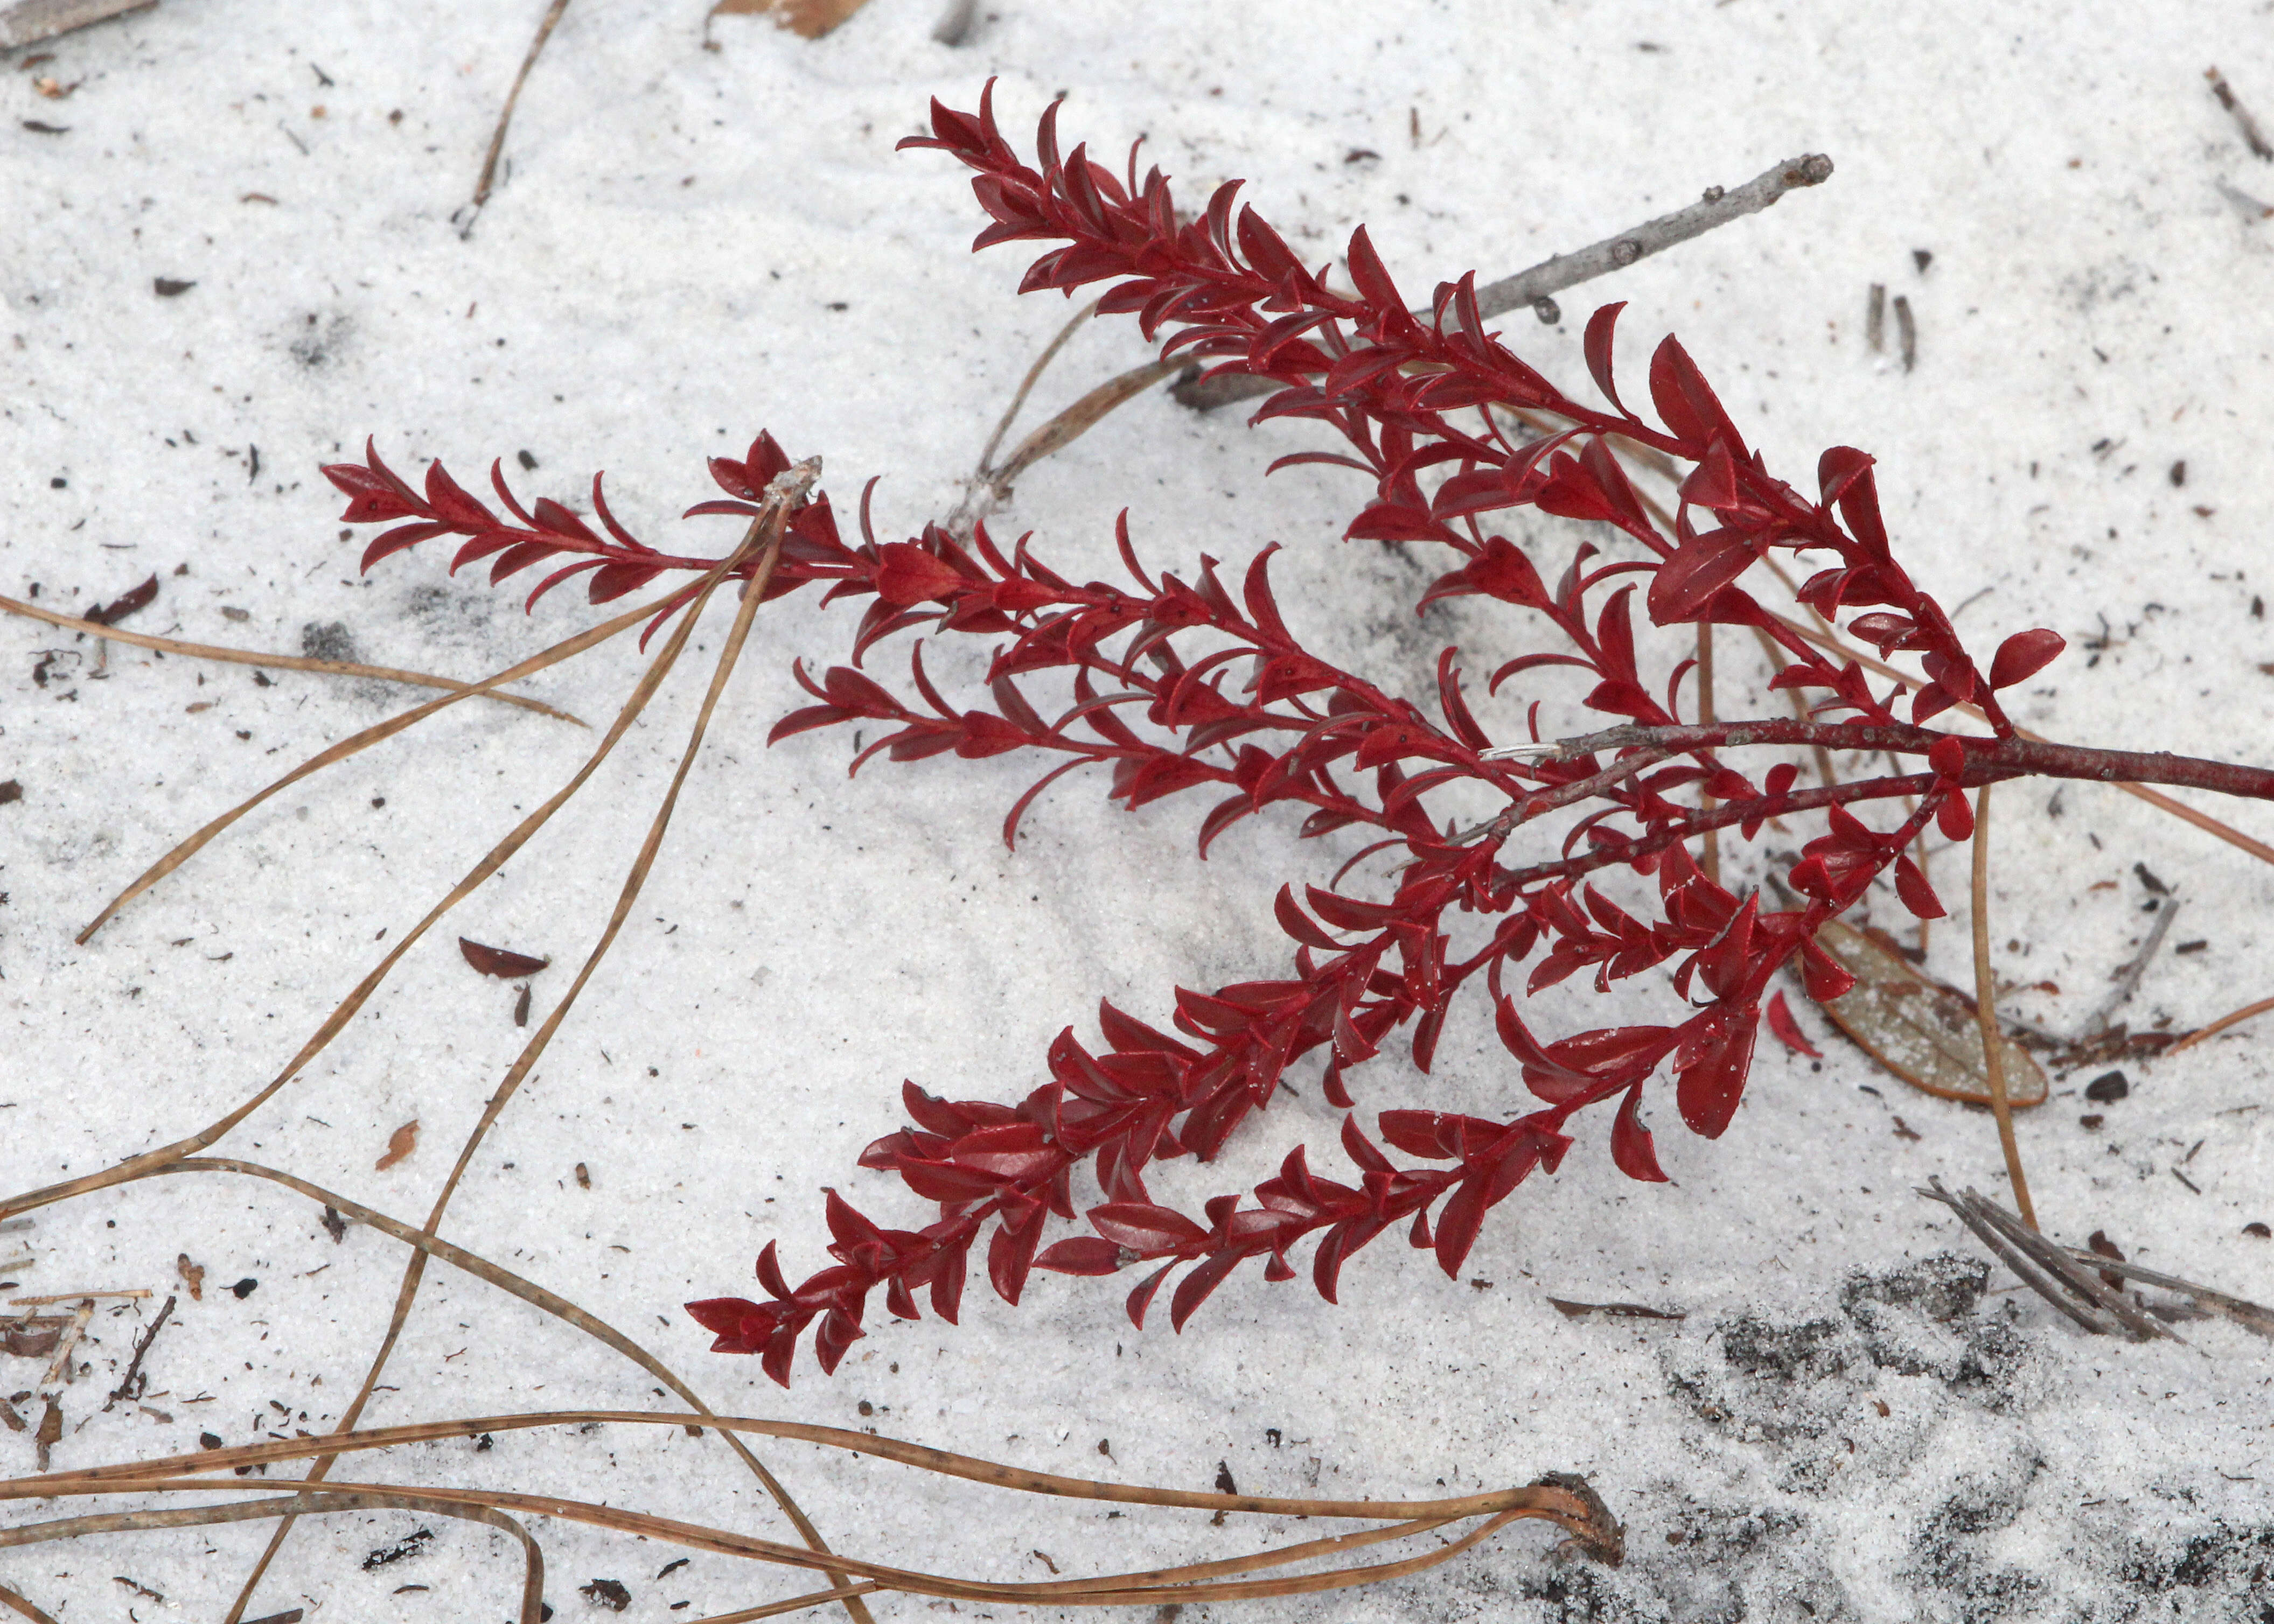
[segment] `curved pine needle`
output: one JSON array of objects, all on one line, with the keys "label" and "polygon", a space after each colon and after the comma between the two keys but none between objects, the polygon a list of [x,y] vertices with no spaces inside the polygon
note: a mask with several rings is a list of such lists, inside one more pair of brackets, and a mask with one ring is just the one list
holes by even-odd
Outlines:
[{"label": "curved pine needle", "polygon": [[719,1415],[706,1408],[692,1411],[587,1410],[515,1412],[369,1428],[317,1438],[291,1438],[0,1481],[0,1500],[44,1496],[67,1485],[76,1492],[139,1492],[147,1478],[221,1472],[314,1458],[534,1429],[617,1424],[672,1429],[692,1425],[816,1445],[1005,1491],[1088,1501],[1292,1518],[1450,1522],[1521,1509],[1542,1511],[1584,1528],[1594,1515],[1577,1492],[1553,1483],[1426,1500],[1350,1500],[1261,1496],[1126,1485],[1056,1475],[855,1430],[793,1421]]},{"label": "curved pine needle", "polygon": [[2274,1010],[2274,997],[2260,1000],[2227,1014],[2183,1036],[2163,1052],[2166,1056],[2177,1054],[2241,1023]]},{"label": "curved pine needle", "polygon": [[[298,656],[278,655],[181,641],[134,632],[45,610],[28,603],[0,595],[0,610],[95,637],[190,658],[372,679],[463,693],[473,686],[456,680],[409,670]],[[481,696],[582,726],[590,726],[576,716],[530,697],[491,691]]]},{"label": "curved pine needle", "polygon": [[[660,657],[644,674],[605,737],[572,778],[495,846],[370,971],[275,1078],[230,1112],[188,1137],[90,1174],[0,1200],[0,1218],[139,1178],[215,1144],[276,1094],[349,1025],[403,956],[445,914],[505,865],[576,793],[613,750],[660,684],[669,667]],[[603,623],[477,685],[477,689],[436,700],[330,748],[256,799],[256,802],[295,778],[355,751],[473,693],[582,651],[656,613],[670,600],[659,600]],[[128,900],[247,808],[241,808],[220,823],[209,825],[114,903],[81,936],[82,941]],[[723,576],[728,564],[724,560],[704,576],[706,584]],[[666,652],[685,645],[682,635],[666,645]]]},{"label": "curved pine needle", "polygon": [[711,1615],[702,1620],[689,1620],[688,1624],[749,1624],[753,1620],[828,1605],[847,1596],[871,1594],[885,1587],[873,1581],[863,1581],[841,1590],[812,1592],[731,1613]]},{"label": "curved pine needle", "polygon": [[[335,1492],[274,1496],[226,1505],[156,1509],[53,1520],[0,1530],[0,1548],[19,1547],[67,1538],[185,1526],[200,1526],[284,1516],[379,1509],[426,1512],[486,1523],[513,1535],[523,1547],[525,1565],[518,1624],[538,1624],[543,1616],[544,1564],[541,1548],[517,1520],[485,1505],[431,1506],[391,1493]],[[0,1600],[10,1600],[26,1617],[56,1622],[0,1586]]]},{"label": "curved pine needle", "polygon": [[[344,1482],[328,1492],[380,1495],[418,1508],[478,1507],[571,1521],[716,1553],[874,1581],[880,1588],[958,1601],[1098,1605],[1233,1600],[1353,1588],[1409,1575],[1449,1560],[1510,1521],[1525,1517],[1563,1518],[1563,1508],[1532,1503],[1532,1496],[1564,1493],[1554,1489],[1510,1490],[1506,1497],[1523,1497],[1464,1537],[1416,1557],[1274,1579],[1209,1583],[1196,1575],[1283,1566],[1360,1546],[1416,1537],[1461,1518],[1435,1516],[1404,1521],[1382,1528],[1274,1548],[1250,1557],[1080,1580],[1017,1583],[958,1579],[796,1546],[695,1523],[561,1497],[514,1492]],[[7,1497],[87,1495],[117,1492],[106,1486],[52,1474],[0,1486]],[[137,1492],[234,1491],[237,1485],[227,1478],[149,1477],[132,1485]]]},{"label": "curved pine needle", "polygon": [[0,1584],[0,1605],[4,1605],[34,1624],[59,1624],[53,1617],[4,1584]]},{"label": "curved pine needle", "polygon": [[[727,681],[741,657],[757,612],[779,558],[779,545],[787,518],[819,475],[817,462],[789,470],[769,488],[764,510],[752,522],[735,553],[703,585],[652,667],[666,674],[680,656],[717,587],[755,552],[758,559],[674,774],[621,888],[613,914],[570,986],[516,1058],[463,1146],[431,1210],[425,1230],[434,1233],[478,1147],[537,1063],[616,938],[646,883],[681,793]],[[334,1432],[352,1432],[380,1381],[422,1283],[427,1253],[415,1249],[405,1268],[390,1321],[359,1388]],[[826,1551],[826,1543],[777,1478],[746,1449],[740,1452],[809,1546]],[[242,1589],[224,1624],[238,1624],[258,1585],[293,1526],[289,1516],[279,1524]],[[328,1474],[335,1456],[319,1458],[305,1481],[320,1481]],[[857,1624],[869,1624],[864,1608],[850,1603]]]},{"label": "curved pine needle", "polygon": [[397,734],[463,699],[488,695],[499,686],[572,658],[624,630],[666,606],[666,598],[589,628],[481,681],[420,705],[330,746],[185,838],[114,898],[74,939],[82,945],[118,912],[179,867],[233,823],[289,786]]}]

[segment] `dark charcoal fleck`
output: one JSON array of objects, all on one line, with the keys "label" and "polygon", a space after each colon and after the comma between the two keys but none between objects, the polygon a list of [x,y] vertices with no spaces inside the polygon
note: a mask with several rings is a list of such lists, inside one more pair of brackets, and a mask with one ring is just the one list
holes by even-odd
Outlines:
[{"label": "dark charcoal fleck", "polygon": [[363,1570],[371,1571],[422,1553],[435,1538],[430,1529],[419,1528],[391,1545],[376,1548],[367,1554],[361,1563]]},{"label": "dark charcoal fleck", "polygon": [[347,625],[340,620],[326,623],[308,623],[303,627],[301,635],[302,652],[305,657],[344,664],[362,664],[358,645]]},{"label": "dark charcoal fleck", "polygon": [[154,289],[157,297],[169,298],[177,297],[195,287],[197,283],[192,280],[183,280],[160,276],[154,278]]},{"label": "dark charcoal fleck", "polygon": [[2097,1103],[2112,1103],[2126,1098],[2129,1092],[2129,1086],[2124,1071],[2118,1070],[2105,1073],[2090,1081],[2084,1089],[2085,1097]]},{"label": "dark charcoal fleck", "polygon": [[2259,1238],[2274,1238],[2274,1229],[2263,1222],[2253,1222],[2243,1226],[2242,1233]]},{"label": "dark charcoal fleck", "polygon": [[259,1282],[256,1278],[247,1277],[234,1283],[229,1289],[240,1300],[247,1299],[258,1288]]},{"label": "dark charcoal fleck", "polygon": [[11,779],[0,782],[0,806],[20,801],[24,793],[19,780]]},{"label": "dark charcoal fleck", "polygon": [[613,1579],[596,1579],[580,1588],[580,1591],[591,1604],[621,1613],[629,1608],[631,1598],[627,1587],[620,1582]]},{"label": "dark charcoal fleck", "polygon": [[1953,1320],[1972,1312],[1986,1288],[1990,1271],[1987,1262],[1944,1252],[1924,1259],[1911,1267],[1878,1276],[1856,1275],[1841,1289],[1842,1307],[1854,1316],[1859,1303],[1867,1302],[1914,1309],[1933,1320]]},{"label": "dark charcoal fleck", "polygon": [[1756,1376],[1773,1376],[1789,1380],[1802,1374],[1816,1357],[1832,1347],[1841,1334],[1838,1323],[1828,1318],[1820,1318],[1789,1327],[1777,1327],[1747,1315],[1730,1323],[1723,1333],[1723,1354],[1731,1365]]},{"label": "dark charcoal fleck", "polygon": [[223,1440],[220,1435],[208,1432],[201,1432],[200,1435],[200,1447],[207,1450],[218,1449],[223,1447]]}]

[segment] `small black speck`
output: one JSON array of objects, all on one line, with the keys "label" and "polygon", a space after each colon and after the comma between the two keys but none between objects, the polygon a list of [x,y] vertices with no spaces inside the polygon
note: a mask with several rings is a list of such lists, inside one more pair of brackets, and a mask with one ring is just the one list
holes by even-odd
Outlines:
[{"label": "small black speck", "polygon": [[1924,274],[1929,267],[1933,259],[1932,252],[1925,249],[1914,249],[1911,253],[1918,274]]},{"label": "small black speck", "polygon": [[258,1289],[259,1282],[254,1277],[245,1277],[229,1288],[236,1297],[241,1300],[247,1298]]},{"label": "small black speck", "polygon": [[2088,1099],[2097,1103],[2111,1103],[2126,1098],[2130,1091],[2127,1079],[2122,1070],[2114,1070],[2100,1075],[2087,1085],[2084,1093]]},{"label": "small black speck", "polygon": [[160,276],[154,278],[154,289],[157,297],[169,298],[175,297],[189,290],[198,284],[193,281]]},{"label": "small black speck", "polygon": [[209,1450],[223,1447],[223,1440],[222,1437],[210,1432],[201,1432],[198,1437],[201,1447]]},{"label": "small black speck", "polygon": [[387,803],[384,796],[376,796],[372,799],[371,805],[375,809],[384,808]]},{"label": "small black speck", "polygon": [[67,487],[67,478],[58,476],[50,477],[50,489],[63,489]]},{"label": "small black speck", "polygon": [[2173,462],[2169,470],[2168,476],[2171,485],[2175,487],[2182,486],[2186,484],[2187,462],[2183,459]]},{"label": "small black speck", "polygon": [[538,461],[531,452],[526,449],[522,449],[516,453],[518,462],[524,470],[535,470],[538,466]]},{"label": "small black speck", "polygon": [[825,307],[833,312],[844,312],[849,309],[849,304],[843,301],[832,301]]}]

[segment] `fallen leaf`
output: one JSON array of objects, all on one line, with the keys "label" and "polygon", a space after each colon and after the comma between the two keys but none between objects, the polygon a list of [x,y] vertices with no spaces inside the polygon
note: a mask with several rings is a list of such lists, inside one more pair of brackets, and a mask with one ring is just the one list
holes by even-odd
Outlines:
[{"label": "fallen leaf", "polygon": [[388,1170],[406,1159],[415,1150],[419,1124],[418,1119],[412,1119],[395,1131],[390,1137],[387,1152],[374,1163],[375,1170]]},{"label": "fallen leaf", "polygon": [[[1818,1005],[1826,1016],[1860,1047],[1900,1079],[1930,1094],[1978,1104],[1990,1103],[1980,1032],[1972,999],[1918,973],[1897,953],[1863,932],[1831,920],[1818,930],[1817,944],[1856,979],[1856,986],[1840,998]],[[2037,1061],[2001,1030],[2002,1057],[2010,1105],[2017,1109],[2041,1104],[2049,1095],[2049,1080]]]},{"label": "fallen leaf", "polygon": [[478,973],[501,979],[516,979],[532,975],[549,966],[549,958],[539,959],[476,943],[462,936],[458,939],[462,953],[468,964]]},{"label": "fallen leaf", "polygon": [[1683,1312],[1663,1311],[1640,1304],[1617,1302],[1602,1304],[1582,1303],[1548,1297],[1546,1300],[1565,1316],[1575,1319],[1595,1313],[1616,1317],[1631,1317],[1677,1320],[1686,1318]]},{"label": "fallen leaf", "polygon": [[43,1473],[49,1470],[49,1455],[53,1445],[60,1440],[63,1435],[63,1416],[58,1400],[51,1396],[46,1402],[46,1407],[34,1437],[37,1453],[38,1470]]},{"label": "fallen leaf", "polygon": [[42,1357],[52,1354],[59,1343],[68,1320],[51,1316],[32,1316],[0,1329],[0,1352],[24,1357]]},{"label": "fallen leaf", "polygon": [[822,36],[841,24],[865,4],[867,0],[716,0],[708,16],[772,14],[777,25],[809,40]]},{"label": "fallen leaf", "polygon": [[157,597],[158,581],[154,573],[145,581],[110,603],[88,611],[82,618],[98,625],[112,625],[147,606]]}]

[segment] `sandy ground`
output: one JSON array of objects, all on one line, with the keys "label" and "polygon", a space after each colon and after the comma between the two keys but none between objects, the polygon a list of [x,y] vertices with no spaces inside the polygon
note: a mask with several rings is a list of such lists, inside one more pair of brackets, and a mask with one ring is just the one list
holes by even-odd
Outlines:
[{"label": "sandy ground", "polygon": [[[1071,136],[1114,153],[1142,136],[1193,199],[1230,176],[1315,259],[1359,222],[1411,288],[1473,267],[1497,275],[1820,150],[1830,184],[1508,324],[1555,376],[1579,376],[1578,328],[1597,299],[1628,299],[1630,348],[1676,329],[1777,470],[1802,484],[1824,445],[1879,456],[1897,546],[1977,644],[2045,624],[2072,652],[2025,691],[2028,726],[2063,739],[2264,761],[2273,632],[2262,538],[2273,188],[2203,71],[2274,116],[2263,7],[1992,4],[1966,22],[1860,2],[1321,6],[997,1],[959,49],[934,43],[935,0],[879,0],[818,42],[659,0],[575,0],[527,85],[501,183],[469,230],[464,206],[538,10],[184,1],[14,55],[0,132],[0,591],[72,612],[156,576],[134,629],[247,649],[487,673],[587,622],[572,594],[495,593],[425,547],[361,575],[320,465],[367,436],[400,470],[436,456],[471,485],[493,456],[525,492],[580,502],[604,467],[616,512],[649,540],[697,553],[725,546],[727,521],[676,518],[710,493],[703,461],[770,427],[849,508],[872,474],[879,527],[901,535],[946,512],[1020,373],[1065,318],[1012,292],[1024,260],[966,252],[978,220],[958,172],[892,148],[990,76],[1020,139],[1051,95]],[[1985,1116],[1909,1091],[1801,1009],[1822,1062],[1764,1051],[1736,1125],[1712,1145],[1657,1108],[1673,1184],[1629,1184],[1611,1169],[1606,1124],[1499,1211],[1457,1283],[1386,1240],[1344,1274],[1343,1307],[1244,1272],[1181,1335],[1132,1330],[1114,1282],[1038,1278],[1013,1311],[975,1286],[960,1327],[893,1321],[787,1393],[714,1356],[679,1305],[748,1289],[769,1239],[795,1277],[821,1265],[821,1186],[885,1220],[929,1214],[888,1180],[853,1167],[908,1078],[953,1097],[1017,1099],[1062,1027],[1087,1032],[1100,996],[1156,1022],[1178,987],[1279,974],[1269,897],[1349,851],[1267,818],[1191,861],[1193,808],[1126,814],[1077,779],[1031,815],[1016,855],[997,834],[1017,760],[878,766],[849,782],[832,732],[764,748],[794,659],[843,656],[852,615],[787,603],[762,620],[647,891],[601,974],[471,1165],[443,1232],[640,1338],[724,1410],[883,1432],[1077,1476],[1204,1489],[1372,1496],[1464,1492],[1579,1471],[1629,1525],[1631,1557],[1616,1573],[1522,1525],[1431,1575],[1329,1600],[1193,1609],[1187,1616],[1429,1620],[2253,1619],[2274,1573],[2266,1346],[2227,1325],[2137,1347],[2081,1335],[1911,1191],[1931,1175],[1996,1192],[1997,1142]],[[158,658],[31,624],[0,625],[0,1191],[101,1169],[213,1121],[279,1069],[423,908],[583,759],[591,735],[478,705],[282,793],[82,947],[87,919],[174,841],[328,742],[405,703],[400,690],[272,669]],[[360,1381],[394,1299],[403,1251],[358,1224],[335,1239],[314,1202],[239,1175],[156,1179],[46,1209],[0,1237],[0,1299],[101,1288],[157,1294],[99,1313],[63,1391],[58,1468],[317,1430]],[[453,938],[551,957],[531,984],[538,1018],[604,920],[682,739],[699,685],[682,676],[570,810],[408,959],[308,1071],[220,1147],[410,1221],[422,1219],[524,1034],[511,984],[475,976]],[[1287,550],[1279,575],[1292,619],[1323,651],[1424,693],[1442,641],[1474,669],[1514,634],[1472,611],[1417,626],[1394,608],[1407,568],[1337,537],[1353,508],[1349,477],[1261,470],[1309,435],[1144,398],[1030,474],[1002,521],[1068,574],[1110,569],[1112,515],[1126,506],[1142,555]],[[2185,904],[2126,1019],[2177,1028],[2274,990],[2266,962],[2274,873],[2109,790],[2007,792],[1997,809],[1996,934],[2010,1013],[2064,1034],[2138,948],[2150,901],[2139,865]],[[2263,1300],[2274,1275],[2267,1068],[2255,1029],[2157,1064],[2093,1104],[2077,1072],[2021,1128],[2040,1214],[2071,1237]],[[840,1549],[1012,1580],[1143,1567],[1250,1548],[1190,1513],[1112,1515],[996,1498],[785,1446],[767,1452]],[[619,1357],[493,1289],[438,1267],[369,1418],[658,1404],[655,1382]],[[338,1515],[297,1532],[247,1615],[425,1620],[508,1614],[520,1560],[502,1535],[396,1512]],[[614,1425],[393,1453],[358,1472],[571,1493],[779,1534],[716,1440]],[[62,1618],[222,1617],[264,1533],[250,1525],[48,1544],[0,1554],[0,1580]],[[549,1596],[621,1581],[633,1617],[699,1618],[804,1587],[540,1518]],[[1515,1083],[1480,1021],[1456,1022],[1434,1076],[1379,1061],[1358,1082],[1364,1108],[1503,1109]],[[1324,1167],[1336,1114],[1306,1086],[1211,1166],[1161,1169],[1178,1200],[1244,1187],[1306,1139]],[[636,671],[612,644],[531,690],[586,718],[613,715]],[[1040,396],[1044,410],[1144,357],[1133,332],[1085,331]],[[1882,283],[1911,312],[1916,364],[1865,335],[1867,289]],[[102,1402],[168,1293],[139,1402]],[[1547,1297],[1645,1302],[1672,1320],[1564,1319]],[[38,1385],[35,1360],[0,1357],[0,1398]],[[1770,704],[1731,664],[1722,713]],[[1934,967],[1968,976],[1961,931],[1941,932]],[[32,1470],[33,1439],[0,1432],[10,1473]],[[416,1119],[417,1148],[385,1171],[389,1135]],[[1942,860],[1946,895],[1962,892],[1962,855]]]}]

